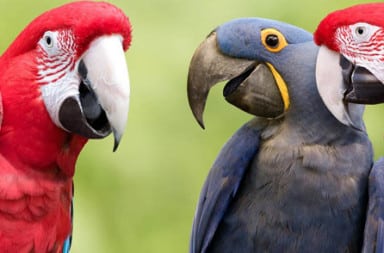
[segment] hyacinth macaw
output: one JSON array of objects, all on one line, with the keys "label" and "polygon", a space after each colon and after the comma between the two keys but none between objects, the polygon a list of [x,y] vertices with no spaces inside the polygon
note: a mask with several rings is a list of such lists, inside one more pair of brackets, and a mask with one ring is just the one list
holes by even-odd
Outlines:
[{"label": "hyacinth macaw", "polygon": [[131,25],[125,14],[119,9],[111,4],[99,2],[74,2],[46,12],[35,19],[21,32],[0,58],[1,127],[0,132],[0,252],[69,252],[72,225],[71,220],[71,204],[73,193],[73,176],[77,157],[89,138],[102,138],[114,132],[116,150],[126,124],[129,99],[129,81],[124,52],[129,47],[131,40]]},{"label": "hyacinth macaw", "polygon": [[[312,34],[297,27],[276,21],[256,18],[242,18],[230,21],[216,28],[198,48],[192,57],[188,77],[188,96],[190,107],[199,124],[203,127],[203,113],[209,90],[218,82],[227,81],[223,91],[224,98],[235,106],[257,117],[253,119],[238,130],[224,146],[213,165],[202,189],[193,223],[190,248],[190,253],[224,253],[229,252],[244,253],[267,252],[361,252],[362,247],[368,248],[376,244],[365,245],[364,239],[372,239],[373,244],[376,240],[377,230],[364,231],[364,227],[377,224],[376,212],[371,204],[368,208],[368,193],[374,196],[376,191],[382,191],[384,176],[383,172],[371,168],[373,163],[372,147],[364,128],[362,117],[364,106],[351,104],[343,119],[338,116],[332,105],[324,104],[330,101],[322,98],[316,82],[326,79],[317,77],[325,68],[317,64],[320,51],[313,41]],[[354,124],[348,125],[343,122],[346,118]],[[373,199],[379,203],[383,199]]]}]

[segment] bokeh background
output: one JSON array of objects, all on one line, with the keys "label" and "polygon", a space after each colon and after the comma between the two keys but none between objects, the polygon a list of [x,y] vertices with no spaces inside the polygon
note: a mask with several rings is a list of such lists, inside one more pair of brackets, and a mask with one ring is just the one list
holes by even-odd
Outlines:
[{"label": "bokeh background", "polygon": [[[110,2],[122,8],[130,18],[133,25],[133,43],[127,54],[132,87],[131,106],[128,125],[122,142],[117,152],[112,154],[113,138],[89,142],[79,158],[75,179],[75,208],[74,235],[72,252],[115,252],[176,253],[188,251],[190,230],[195,207],[201,187],[211,165],[222,146],[232,133],[251,117],[225,102],[221,94],[222,88],[212,89],[205,116],[206,130],[202,130],[194,120],[188,106],[186,96],[186,80],[189,61],[196,47],[212,29],[224,22],[237,17],[256,16],[280,20],[314,31],[318,22],[329,12],[355,4],[370,1],[344,0],[321,0],[316,1],[298,0],[142,0],[115,0]],[[4,51],[22,29],[35,17],[44,11],[68,2],[47,0],[32,1],[24,0],[0,0],[0,50]],[[368,132],[374,144],[376,158],[384,155],[384,106],[368,106],[365,115]]]}]

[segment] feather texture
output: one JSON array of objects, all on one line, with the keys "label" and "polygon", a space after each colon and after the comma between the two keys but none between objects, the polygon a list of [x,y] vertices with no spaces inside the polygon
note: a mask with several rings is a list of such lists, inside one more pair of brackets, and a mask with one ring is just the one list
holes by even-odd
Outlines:
[{"label": "feather texture", "polygon": [[[45,102],[47,98],[42,95],[42,87],[49,85],[65,88],[75,84],[76,93],[79,93],[80,79],[76,68],[80,59],[94,40],[102,36],[120,35],[122,48],[127,51],[131,40],[131,26],[127,17],[120,9],[110,4],[102,2],[80,1],[64,5],[44,13],[31,22],[19,35],[0,58],[0,92],[1,96],[0,113],[1,128],[0,133],[0,252],[15,252],[22,253],[41,252],[66,253],[70,250],[72,227],[72,215],[73,177],[78,156],[87,141],[85,137],[65,130],[53,120],[47,110]],[[60,106],[59,102],[52,105]]]}]

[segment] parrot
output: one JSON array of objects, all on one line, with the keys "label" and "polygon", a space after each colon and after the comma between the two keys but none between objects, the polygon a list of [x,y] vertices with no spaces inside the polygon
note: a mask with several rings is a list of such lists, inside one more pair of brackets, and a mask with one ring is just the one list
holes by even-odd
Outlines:
[{"label": "parrot", "polygon": [[115,151],[121,139],[127,122],[130,93],[130,86],[125,53],[131,45],[131,24],[129,19],[120,8],[105,2],[77,1],[60,6],[45,12],[29,23],[19,34],[0,57],[0,213],[0,252],[37,253],[49,252],[54,253],[69,253],[71,242],[73,205],[73,179],[77,157],[89,139],[103,138],[113,133]]},{"label": "parrot", "polygon": [[203,115],[210,89],[218,83],[224,83],[223,96],[227,102],[245,112],[255,116],[238,129],[220,151],[209,172],[201,191],[193,221],[190,243],[190,253],[203,253],[310,252],[383,252],[384,227],[377,227],[382,221],[378,216],[384,205],[384,171],[379,169],[384,163],[384,158],[373,166],[373,150],[363,122],[364,105],[350,103],[342,118],[333,104],[328,105],[332,100],[322,98],[318,83],[334,79],[324,71],[331,66],[323,66],[318,59],[321,55],[321,48],[315,44],[311,33],[296,26],[275,20],[255,17],[245,17],[228,21],[214,29],[196,49],[190,62],[187,81],[187,98],[193,115],[201,127],[205,128]]},{"label": "parrot", "polygon": [[[335,81],[323,85],[324,93],[334,93],[334,100],[339,100],[351,103],[374,104],[384,103],[384,22],[382,17],[384,12],[384,3],[370,3],[352,6],[345,9],[335,11],[327,15],[319,24],[314,34],[314,41],[320,46],[324,56],[318,59],[325,62],[336,61],[340,64],[342,70],[341,74],[337,69],[331,69],[334,76]],[[339,103],[339,111],[342,112],[344,108]]]}]

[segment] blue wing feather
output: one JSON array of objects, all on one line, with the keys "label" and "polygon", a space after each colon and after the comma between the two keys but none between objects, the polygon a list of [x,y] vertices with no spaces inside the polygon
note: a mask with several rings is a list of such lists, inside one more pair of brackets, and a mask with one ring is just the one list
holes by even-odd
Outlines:
[{"label": "blue wing feather", "polygon": [[68,236],[64,243],[62,253],[69,253],[71,245],[71,241],[72,239],[71,235],[69,236]]},{"label": "blue wing feather", "polygon": [[219,224],[225,213],[228,206],[234,197],[238,189],[242,179],[246,171],[258,150],[260,133],[254,122],[250,121],[236,132],[225,145],[214,163],[211,169],[201,192],[194,220],[192,231],[190,249],[190,253],[205,253],[209,244],[213,237]]},{"label": "blue wing feather", "polygon": [[378,221],[378,231],[376,239],[376,247],[375,252],[378,253],[383,253],[384,251],[384,241],[383,243],[384,237],[384,225],[383,216],[382,214]]},{"label": "blue wing feather", "polygon": [[[70,251],[71,246],[72,242],[72,233],[68,235],[68,236],[64,242],[62,250],[62,253],[69,253]],[[70,207],[71,221],[71,222],[73,226],[73,203],[74,189],[74,185],[72,182],[72,198]]]},{"label": "blue wing feather", "polygon": [[384,158],[382,158],[374,164],[370,173],[369,180],[369,198],[367,215],[365,227],[363,253],[384,253]]}]

